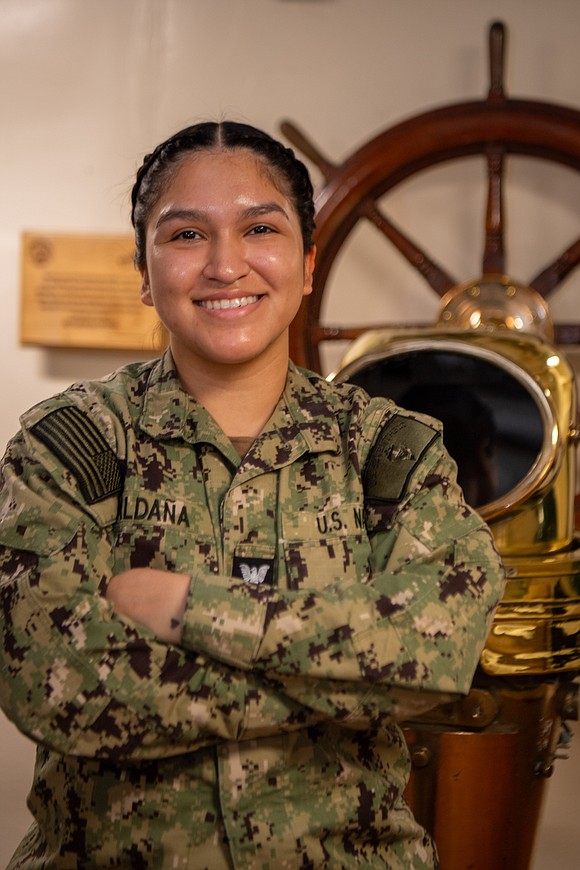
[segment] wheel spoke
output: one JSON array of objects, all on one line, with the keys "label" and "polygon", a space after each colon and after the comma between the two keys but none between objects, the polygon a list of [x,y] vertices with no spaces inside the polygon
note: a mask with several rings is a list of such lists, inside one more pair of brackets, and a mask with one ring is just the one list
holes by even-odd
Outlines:
[{"label": "wheel spoke", "polygon": [[543,270],[530,282],[530,286],[544,297],[549,296],[562,282],[567,276],[580,262],[580,237]]},{"label": "wheel spoke", "polygon": [[559,345],[576,345],[580,344],[580,324],[576,323],[560,323],[554,325],[555,342]]},{"label": "wheel spoke", "polygon": [[505,273],[504,228],[503,203],[503,162],[504,150],[500,147],[493,147],[488,149],[486,153],[488,172],[488,192],[485,228],[485,241],[483,259],[483,274],[497,273],[501,274]]},{"label": "wheel spoke", "polygon": [[503,23],[499,21],[494,21],[490,28],[489,35],[489,53],[490,85],[488,95],[488,100],[501,99],[505,98],[504,87],[504,79],[505,35],[505,27]]},{"label": "wheel spoke", "polygon": [[367,218],[383,233],[415,270],[419,272],[433,290],[442,296],[458,282],[441,267],[435,263],[432,259],[386,217],[373,202],[366,200],[361,205],[359,210],[361,215]]},{"label": "wheel spoke", "polygon": [[283,135],[309,159],[314,163],[321,172],[326,180],[330,178],[336,169],[335,165],[325,157],[315,144],[309,139],[303,131],[290,121],[286,120],[281,122],[280,128]]},{"label": "wheel spoke", "polygon": [[[375,322],[370,324],[348,327],[333,325],[322,326],[318,325],[312,329],[312,336],[316,342],[329,341],[353,341],[365,332],[372,330],[376,330],[398,328],[397,324],[380,324]],[[406,329],[411,325],[405,324]]]}]

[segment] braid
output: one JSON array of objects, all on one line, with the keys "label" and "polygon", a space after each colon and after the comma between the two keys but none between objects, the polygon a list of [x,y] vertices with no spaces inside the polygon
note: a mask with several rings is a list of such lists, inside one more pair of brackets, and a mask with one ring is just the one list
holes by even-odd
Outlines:
[{"label": "braid", "polygon": [[162,146],[158,146],[154,151],[144,157],[142,165],[138,169],[135,182],[131,192],[131,221],[133,226],[135,226],[135,210],[138,202],[141,185],[148,172],[157,159]]}]

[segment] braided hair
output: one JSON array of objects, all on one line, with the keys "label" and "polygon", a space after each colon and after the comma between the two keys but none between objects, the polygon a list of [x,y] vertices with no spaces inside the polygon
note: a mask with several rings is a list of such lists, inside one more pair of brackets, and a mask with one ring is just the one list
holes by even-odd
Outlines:
[{"label": "braided hair", "polygon": [[299,219],[305,253],[311,249],[314,226],[314,208],[312,183],[308,171],[292,150],[264,132],[252,126],[232,121],[204,122],[185,128],[158,145],[150,154],[146,155],[137,173],[131,196],[132,209],[131,218],[135,233],[135,263],[137,267],[145,266],[145,247],[146,225],[152,209],[183,157],[196,152],[218,150],[248,149],[259,158],[270,172],[274,183],[280,188],[293,204]]}]

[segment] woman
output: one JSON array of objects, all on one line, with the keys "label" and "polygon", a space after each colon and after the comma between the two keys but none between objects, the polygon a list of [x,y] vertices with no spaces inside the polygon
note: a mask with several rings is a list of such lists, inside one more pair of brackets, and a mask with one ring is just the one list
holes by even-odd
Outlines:
[{"label": "woman", "polygon": [[101,381],[80,384],[28,411],[4,458],[0,515],[3,627],[0,691],[3,708],[39,746],[30,801],[35,823],[9,867],[294,868],[351,867],[428,868],[436,866],[435,849],[402,800],[410,760],[397,721],[454,694],[467,692],[502,588],[504,576],[489,531],[463,500],[436,422],[345,385],[333,385],[288,363],[288,330],[303,296],[311,292],[314,262],[312,189],[305,167],[283,146],[255,128],[229,122],[199,124],[174,135],[144,160],[133,191],[133,218],[143,303],[154,306],[169,336],[169,349],[159,361],[127,366]]}]

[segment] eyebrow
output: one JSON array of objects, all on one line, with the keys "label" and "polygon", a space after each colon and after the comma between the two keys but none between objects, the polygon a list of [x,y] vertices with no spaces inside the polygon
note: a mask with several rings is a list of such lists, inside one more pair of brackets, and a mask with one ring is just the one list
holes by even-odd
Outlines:
[{"label": "eyebrow", "polygon": [[[197,209],[178,209],[171,209],[161,214],[156,225],[158,227],[167,222],[174,220],[185,220],[193,222],[199,222],[207,219],[208,213],[205,211]],[[289,220],[288,212],[275,202],[266,202],[242,210],[239,216],[241,220],[256,218],[272,213],[279,213]]]}]

